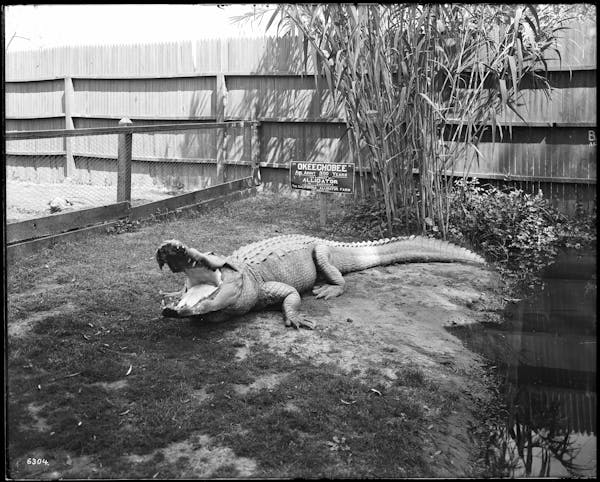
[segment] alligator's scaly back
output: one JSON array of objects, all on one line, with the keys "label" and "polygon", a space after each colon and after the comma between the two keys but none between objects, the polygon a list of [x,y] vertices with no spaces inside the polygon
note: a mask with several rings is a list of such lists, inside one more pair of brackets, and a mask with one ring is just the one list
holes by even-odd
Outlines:
[{"label": "alligator's scaly back", "polygon": [[468,262],[480,264],[486,263],[482,257],[464,248],[445,241],[417,236],[411,236],[356,243],[331,243],[330,248],[330,256],[332,264],[338,268],[341,273],[346,273],[374,267],[398,263],[421,262]]}]

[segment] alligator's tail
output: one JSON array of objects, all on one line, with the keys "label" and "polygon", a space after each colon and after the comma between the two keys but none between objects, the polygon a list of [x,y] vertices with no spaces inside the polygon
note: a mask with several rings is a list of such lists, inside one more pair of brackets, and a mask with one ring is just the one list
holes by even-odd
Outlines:
[{"label": "alligator's tail", "polygon": [[422,262],[456,262],[485,264],[485,260],[477,254],[469,250],[446,241],[418,236],[411,236],[356,243],[336,243],[330,246],[330,254],[332,263],[343,273],[365,269],[372,267],[399,263]]}]

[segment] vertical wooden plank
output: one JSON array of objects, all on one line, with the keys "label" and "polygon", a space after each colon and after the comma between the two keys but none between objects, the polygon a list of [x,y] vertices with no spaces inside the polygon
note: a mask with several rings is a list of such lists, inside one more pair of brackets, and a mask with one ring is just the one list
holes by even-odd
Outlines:
[{"label": "vertical wooden plank", "polygon": [[252,123],[245,121],[243,123],[243,149],[242,160],[247,163],[253,167],[252,148]]},{"label": "vertical wooden plank", "polygon": [[[131,202],[131,174],[132,152],[132,135],[130,132],[125,134],[119,134],[118,149],[118,159],[117,202]],[[132,125],[132,121],[128,118],[124,118],[119,121],[120,126]]]},{"label": "vertical wooden plank", "polygon": [[[74,92],[72,78],[70,77],[64,77],[64,105],[65,125],[65,129],[74,129],[73,117],[74,101]],[[70,178],[75,175],[75,169],[76,169],[73,155],[72,144],[72,138],[66,137],[63,139],[65,152],[65,169],[64,173],[66,178]]]}]

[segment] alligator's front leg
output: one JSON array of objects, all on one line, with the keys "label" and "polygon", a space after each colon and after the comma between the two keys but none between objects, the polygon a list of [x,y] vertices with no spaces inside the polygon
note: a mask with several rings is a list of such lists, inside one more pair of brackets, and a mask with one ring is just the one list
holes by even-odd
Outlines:
[{"label": "alligator's front leg", "polygon": [[314,258],[317,269],[326,279],[331,284],[313,287],[313,293],[316,298],[321,298],[328,299],[339,296],[344,292],[345,281],[340,271],[331,263],[330,254],[330,248],[325,245],[318,245],[314,247],[315,253]]},{"label": "alligator's front leg", "polygon": [[297,329],[302,326],[310,329],[314,329],[316,324],[315,322],[306,318],[298,312],[301,301],[301,297],[297,290],[293,287],[284,283],[278,282],[266,282],[261,286],[260,293],[260,305],[266,306],[283,302],[283,310],[286,326],[292,326]]}]

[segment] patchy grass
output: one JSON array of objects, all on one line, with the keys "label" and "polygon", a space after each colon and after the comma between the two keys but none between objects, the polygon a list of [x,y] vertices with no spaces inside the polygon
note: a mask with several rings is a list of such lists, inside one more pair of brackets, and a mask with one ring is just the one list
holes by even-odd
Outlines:
[{"label": "patchy grass", "polygon": [[[135,232],[92,237],[77,243],[58,245],[8,267],[8,325],[23,325],[8,340],[8,394],[9,472],[11,477],[91,478],[274,477],[419,477],[477,475],[476,447],[453,467],[436,463],[435,439],[448,434],[448,420],[457,415],[475,417],[464,398],[465,387],[448,382],[460,375],[443,365],[425,367],[401,357],[402,350],[374,341],[381,351],[377,362],[359,362],[360,370],[342,362],[350,354],[343,343],[350,336],[370,337],[358,322],[300,332],[285,328],[277,311],[246,315],[226,323],[205,325],[161,318],[159,290],[177,290],[182,280],[173,273],[158,270],[153,253],[164,239],[176,238],[192,246],[227,254],[242,245],[278,234],[302,233],[325,237],[336,233],[318,227],[318,199],[307,197],[259,195],[206,213],[186,215],[141,227]],[[309,346],[330,347],[325,359],[307,356]],[[44,458],[49,465],[26,464],[30,457]],[[69,311],[55,309],[69,304],[77,308]],[[325,316],[327,309],[322,306],[313,312]],[[337,210],[333,205],[329,214],[335,218]]]}]

